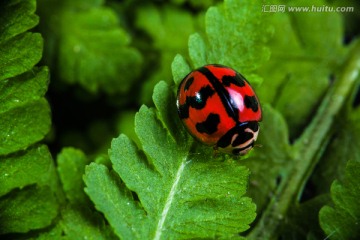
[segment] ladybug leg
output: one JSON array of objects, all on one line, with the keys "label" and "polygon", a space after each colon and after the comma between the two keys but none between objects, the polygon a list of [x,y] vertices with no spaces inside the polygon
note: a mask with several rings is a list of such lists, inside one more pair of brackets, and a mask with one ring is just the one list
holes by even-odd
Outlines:
[{"label": "ladybug leg", "polygon": [[216,144],[213,148],[214,152],[213,150],[213,157],[216,158],[218,154],[219,150],[217,145]]}]

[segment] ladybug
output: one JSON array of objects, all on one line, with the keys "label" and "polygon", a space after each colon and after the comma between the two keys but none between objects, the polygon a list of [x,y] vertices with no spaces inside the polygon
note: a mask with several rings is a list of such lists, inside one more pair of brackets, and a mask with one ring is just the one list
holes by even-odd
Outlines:
[{"label": "ladybug", "polygon": [[179,116],[185,126],[192,136],[201,142],[207,145],[213,146],[215,150],[236,155],[243,155],[253,148],[259,132],[259,121],[261,121],[262,115],[259,101],[254,91],[248,82],[241,74],[230,68],[219,64],[210,64],[199,68],[189,73],[182,81],[179,86],[177,96],[177,108]]}]

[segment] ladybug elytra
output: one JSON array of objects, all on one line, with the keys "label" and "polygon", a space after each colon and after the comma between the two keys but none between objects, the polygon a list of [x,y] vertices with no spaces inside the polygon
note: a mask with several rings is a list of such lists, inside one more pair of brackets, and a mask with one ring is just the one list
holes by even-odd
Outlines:
[{"label": "ladybug elytra", "polygon": [[190,134],[203,143],[207,145],[213,146],[223,152],[238,155],[244,155],[253,147],[259,132],[259,126],[258,122],[261,121],[261,108],[257,97],[251,86],[241,74],[228,67],[216,64],[211,64],[199,68],[193,71],[186,76],[179,85],[177,99],[177,107],[180,118]]}]

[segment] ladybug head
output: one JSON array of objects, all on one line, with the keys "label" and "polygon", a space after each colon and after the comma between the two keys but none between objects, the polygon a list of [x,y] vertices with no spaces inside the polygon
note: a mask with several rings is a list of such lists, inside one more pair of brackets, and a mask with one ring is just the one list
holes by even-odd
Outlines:
[{"label": "ladybug head", "polygon": [[257,139],[259,131],[259,125],[257,121],[250,121],[246,122],[240,123],[238,125],[231,129],[223,136],[219,140],[216,145],[216,148],[219,148],[220,151],[228,153],[231,153],[235,155],[244,155],[253,148],[254,144]]}]

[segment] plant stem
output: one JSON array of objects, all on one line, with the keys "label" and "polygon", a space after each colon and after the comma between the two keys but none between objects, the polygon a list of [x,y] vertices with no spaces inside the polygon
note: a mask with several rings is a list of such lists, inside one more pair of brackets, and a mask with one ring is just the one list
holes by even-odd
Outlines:
[{"label": "plant stem", "polygon": [[259,220],[257,224],[247,237],[250,239],[276,239],[278,235],[283,220],[290,206],[297,203],[297,197],[310,174],[320,158],[315,156],[329,138],[335,118],[344,104],[347,97],[351,91],[357,78],[359,77],[360,65],[360,41],[357,41],[348,58],[341,74],[332,87],[328,91],[321,104],[312,122],[299,139],[293,146],[294,152],[294,167],[291,173],[283,178],[276,194],[272,199],[268,206]]}]

